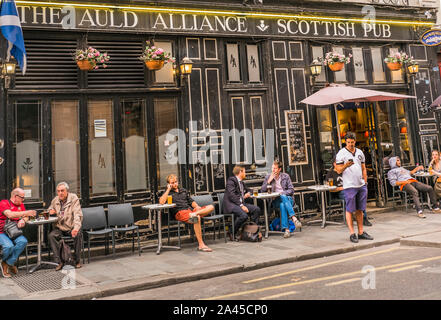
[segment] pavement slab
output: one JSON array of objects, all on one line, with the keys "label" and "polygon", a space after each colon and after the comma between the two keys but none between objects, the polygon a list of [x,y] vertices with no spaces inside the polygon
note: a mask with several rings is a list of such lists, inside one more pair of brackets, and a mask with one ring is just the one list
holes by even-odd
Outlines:
[{"label": "pavement slab", "polygon": [[373,225],[363,229],[374,237],[373,241],[360,240],[357,244],[350,242],[348,228],[343,225],[329,225],[322,229],[319,225],[304,226],[301,232],[295,232],[291,237],[286,239],[280,234],[271,235],[260,243],[240,242],[226,242],[222,239],[214,241],[209,237],[206,242],[214,251],[209,253],[196,251],[197,243],[184,243],[179,251],[164,250],[159,256],[154,251],[145,251],[139,257],[136,251],[117,252],[115,260],[111,255],[94,257],[80,269],[72,271],[75,276],[82,284],[76,287],[71,285],[68,288],[29,293],[22,289],[11,279],[0,278],[0,299],[90,299],[185,282],[203,279],[276,265],[338,254],[396,243],[403,245],[423,245],[441,247],[441,214],[428,214],[426,219],[418,218],[415,213],[398,211],[376,212],[372,214],[367,211]]}]

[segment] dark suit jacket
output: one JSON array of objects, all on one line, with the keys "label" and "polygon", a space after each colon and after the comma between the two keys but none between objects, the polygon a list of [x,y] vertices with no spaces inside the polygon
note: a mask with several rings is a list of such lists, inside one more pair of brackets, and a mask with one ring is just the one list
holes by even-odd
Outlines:
[{"label": "dark suit jacket", "polygon": [[[236,206],[240,206],[244,201],[241,202],[242,195],[241,192],[238,179],[234,176],[228,178],[226,186],[225,191],[222,207],[224,213],[231,213],[235,205]],[[249,190],[242,181],[243,191],[244,189],[244,195],[249,192]]]}]

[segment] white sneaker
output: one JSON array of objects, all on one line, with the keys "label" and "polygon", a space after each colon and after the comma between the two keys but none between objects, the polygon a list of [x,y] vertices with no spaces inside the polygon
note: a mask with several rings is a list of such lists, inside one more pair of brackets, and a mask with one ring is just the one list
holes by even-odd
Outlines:
[{"label": "white sneaker", "polygon": [[426,218],[426,216],[424,215],[422,210],[418,211],[418,214],[417,214],[419,218]]},{"label": "white sneaker", "polygon": [[196,213],[192,212],[190,214],[190,218],[188,220],[189,223],[196,224],[198,221],[198,217]]},{"label": "white sneaker", "polygon": [[289,238],[291,235],[289,229],[285,229],[285,232],[283,236],[285,238]]}]

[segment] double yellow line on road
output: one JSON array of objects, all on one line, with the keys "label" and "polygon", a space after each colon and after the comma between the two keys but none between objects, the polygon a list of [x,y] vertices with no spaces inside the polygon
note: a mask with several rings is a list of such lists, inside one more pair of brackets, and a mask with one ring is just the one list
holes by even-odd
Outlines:
[{"label": "double yellow line on road", "polygon": [[[300,285],[304,284],[308,284],[340,278],[357,275],[363,272],[359,270],[357,271],[325,277],[308,280],[303,281],[299,282],[267,287],[256,289],[239,292],[234,293],[225,295],[202,299],[200,300],[214,300],[230,298],[240,296],[257,293],[273,290],[286,288]],[[437,260],[441,260],[441,256],[434,257],[416,260],[406,262],[397,264],[382,266],[374,269],[377,271],[394,268],[426,262]],[[308,269],[307,267],[303,269],[298,269],[301,270]],[[354,258],[360,257],[362,256],[353,257]],[[346,261],[348,259],[342,259]],[[299,272],[296,269],[295,272]],[[318,267],[317,265],[313,267]],[[336,263],[336,261],[332,263]],[[367,255],[362,255],[363,256]]]}]

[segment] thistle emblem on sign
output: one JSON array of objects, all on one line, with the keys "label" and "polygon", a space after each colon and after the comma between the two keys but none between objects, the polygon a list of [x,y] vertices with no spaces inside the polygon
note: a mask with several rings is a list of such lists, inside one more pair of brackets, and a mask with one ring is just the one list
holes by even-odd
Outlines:
[{"label": "thistle emblem on sign", "polygon": [[28,156],[24,162],[23,162],[22,167],[28,174],[29,170],[32,170],[33,168],[33,163]]},{"label": "thistle emblem on sign", "polygon": [[260,20],[260,25],[257,26],[257,27],[260,31],[265,32],[269,27],[269,25],[266,25],[264,20]]}]

